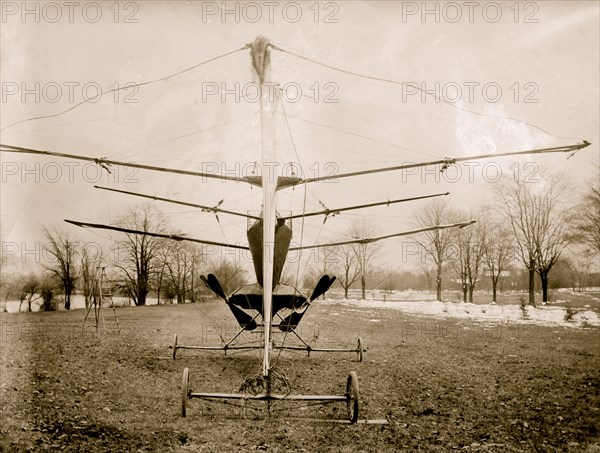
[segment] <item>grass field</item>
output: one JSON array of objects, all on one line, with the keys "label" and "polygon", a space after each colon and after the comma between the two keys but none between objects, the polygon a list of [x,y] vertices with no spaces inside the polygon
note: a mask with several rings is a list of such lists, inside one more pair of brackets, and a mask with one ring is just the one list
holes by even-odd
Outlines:
[{"label": "grass field", "polygon": [[363,362],[357,362],[354,354],[315,354],[283,353],[277,363],[278,370],[288,378],[294,393],[343,394],[348,373],[354,369],[358,374],[361,391],[360,419],[388,419],[388,425],[341,425],[326,420],[345,418],[345,405],[301,407],[282,402],[269,417],[263,406],[242,408],[197,400],[190,401],[187,419],[180,416],[180,390],[182,369],[190,367],[190,387],[195,391],[229,392],[238,390],[245,377],[259,372],[258,352],[232,354],[180,352],[181,359],[172,360],[170,346],[177,332],[180,344],[214,344],[235,331],[235,322],[222,303],[193,304],[118,308],[122,332],[117,337],[112,320],[102,335],[82,329],[83,311],[2,314],[1,396],[2,400],[1,446],[3,451],[157,451],[161,452],[296,451],[314,452],[401,451],[600,451],[600,330],[482,322],[412,316],[393,310],[367,308],[337,304],[315,305],[301,323],[301,333],[316,346],[353,346],[360,335],[368,348]]}]

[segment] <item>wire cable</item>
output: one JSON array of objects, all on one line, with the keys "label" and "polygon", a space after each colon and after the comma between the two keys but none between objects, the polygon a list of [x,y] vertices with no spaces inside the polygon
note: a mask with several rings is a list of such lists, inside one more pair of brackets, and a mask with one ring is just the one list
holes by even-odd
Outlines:
[{"label": "wire cable", "polygon": [[109,89],[102,92],[90,99],[86,99],[59,113],[34,117],[18,121],[0,129],[1,132],[19,124],[36,120],[51,118],[60,116],[69,112],[82,105],[87,103],[92,100],[96,100],[109,93],[113,93],[124,89],[128,89],[136,87],[140,87],[162,81],[166,81],[170,79],[195,69],[203,65],[217,60],[249,48],[249,45],[245,45],[244,47],[213,57],[197,64],[184,69],[166,76],[151,80],[134,84],[125,84],[124,86],[113,89]]},{"label": "wire cable", "polygon": [[[522,120],[515,118],[498,115],[490,114],[474,111],[461,107],[450,102],[433,93],[427,91],[415,85],[410,86],[416,89],[426,95],[434,98],[437,102],[441,102],[457,110],[484,117],[496,118],[509,120],[524,124],[556,138],[570,140],[579,140],[580,138],[558,136],[547,131],[540,127]],[[296,57],[323,67],[346,74],[370,80],[406,86],[408,83],[395,80],[379,77],[363,74],[333,66],[298,54],[282,48],[271,43],[272,48],[279,51]]]},{"label": "wire cable", "polygon": [[291,118],[311,124],[315,125],[347,134],[353,136],[359,137],[374,142],[383,144],[407,151],[416,151],[416,150],[408,148],[398,145],[380,140],[360,134],[348,131],[338,128],[320,123],[305,119],[293,116],[294,115],[287,115]]},{"label": "wire cable", "polygon": [[[302,174],[304,174],[304,170],[302,166],[298,152],[289,126],[288,117],[285,108],[285,102],[283,96],[280,95],[279,97],[285,122],[293,149],[299,164]],[[303,241],[305,218],[307,198],[307,184],[304,182],[303,208],[301,220],[300,243],[301,245]],[[294,300],[298,292],[297,288],[299,280],[300,268],[301,260],[298,260],[295,279],[294,290]],[[278,350],[278,354],[273,364],[273,368],[278,362],[280,357],[289,331],[286,330],[281,344],[282,348]]]}]

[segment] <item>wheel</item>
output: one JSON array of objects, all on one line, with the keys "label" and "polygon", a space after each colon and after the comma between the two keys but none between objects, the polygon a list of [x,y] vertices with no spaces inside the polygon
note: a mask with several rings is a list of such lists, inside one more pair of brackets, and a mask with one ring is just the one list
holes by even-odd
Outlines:
[{"label": "wheel", "polygon": [[186,412],[189,395],[189,368],[186,367],[183,372],[181,391],[182,398],[181,405],[181,411],[182,417],[186,417]]},{"label": "wheel", "polygon": [[359,390],[358,379],[355,371],[351,371],[348,377],[346,389],[347,403],[348,417],[351,423],[356,423],[358,419],[359,413]]},{"label": "wheel", "polygon": [[357,354],[357,360],[360,362],[364,361],[363,360],[363,355],[364,349],[362,339],[361,337],[358,337]]},{"label": "wheel", "polygon": [[174,336],[173,353],[173,359],[177,358],[176,357],[177,351],[178,337],[176,333]]}]

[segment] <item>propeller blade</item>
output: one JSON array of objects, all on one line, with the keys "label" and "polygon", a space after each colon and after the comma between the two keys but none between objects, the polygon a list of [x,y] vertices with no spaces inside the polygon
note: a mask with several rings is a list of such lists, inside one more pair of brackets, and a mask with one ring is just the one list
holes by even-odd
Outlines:
[{"label": "propeller blade", "polygon": [[323,275],[317,284],[311,295],[308,303],[305,303],[301,310],[294,311],[280,322],[279,327],[280,331],[288,332],[294,330],[298,325],[308,308],[309,303],[325,293],[333,284],[337,280],[335,276],[330,278],[328,275]]},{"label": "propeller blade", "polygon": [[225,301],[236,319],[240,326],[246,330],[254,330],[257,328],[257,324],[253,317],[248,314],[238,307],[230,303],[220,283],[214,274],[209,274],[208,277],[201,276],[201,280],[205,283],[210,290]]},{"label": "propeller blade", "polygon": [[228,299],[220,283],[214,274],[209,274],[207,279],[207,283],[209,287],[214,293],[220,297],[225,301],[228,302]]},{"label": "propeller blade", "polygon": [[327,275],[323,275],[317,284],[310,297],[311,302],[316,299],[323,294],[329,289],[336,279],[336,277],[331,278]]},{"label": "propeller blade", "polygon": [[257,328],[257,324],[253,317],[249,315],[241,309],[234,305],[228,303],[228,306],[236,319],[240,326],[246,330],[254,330]]},{"label": "propeller blade", "polygon": [[211,289],[205,276],[204,275],[200,275],[200,277],[203,283],[206,287],[206,288]]},{"label": "propeller blade", "polygon": [[301,312],[294,312],[289,315],[285,318],[279,323],[279,329],[284,332],[289,332],[295,329],[298,325],[307,310],[305,309]]}]

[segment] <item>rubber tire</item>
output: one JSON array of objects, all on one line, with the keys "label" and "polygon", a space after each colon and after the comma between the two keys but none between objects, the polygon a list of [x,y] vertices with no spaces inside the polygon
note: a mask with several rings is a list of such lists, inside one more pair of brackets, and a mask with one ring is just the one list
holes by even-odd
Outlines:
[{"label": "rubber tire", "polygon": [[351,423],[353,424],[357,422],[359,414],[359,389],[358,380],[356,372],[352,371],[348,376],[346,388],[347,403],[348,417]]},{"label": "rubber tire", "polygon": [[185,367],[183,371],[182,383],[181,390],[182,399],[181,404],[181,413],[182,417],[186,417],[188,398],[189,400],[189,368]]},{"label": "rubber tire", "polygon": [[363,361],[363,357],[364,349],[362,339],[361,337],[358,337],[357,354],[357,359],[360,363],[361,362]]},{"label": "rubber tire", "polygon": [[174,336],[173,352],[172,357],[173,355],[173,359],[176,359],[177,347],[178,341],[178,337],[176,333]]}]

